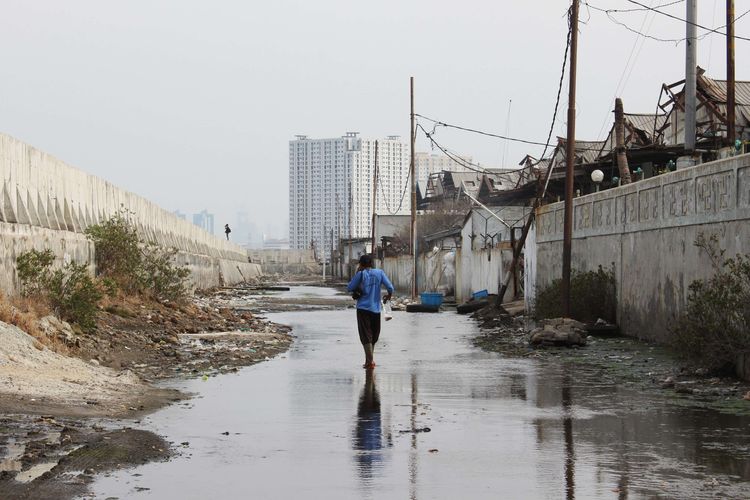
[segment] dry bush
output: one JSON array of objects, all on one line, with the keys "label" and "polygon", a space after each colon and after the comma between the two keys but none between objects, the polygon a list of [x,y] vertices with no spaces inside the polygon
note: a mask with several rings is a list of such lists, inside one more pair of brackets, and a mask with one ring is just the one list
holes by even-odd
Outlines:
[{"label": "dry bush", "polygon": [[34,338],[36,342],[34,345],[39,349],[45,346],[56,352],[63,353],[68,353],[68,348],[64,342],[59,339],[49,337],[40,329],[39,324],[40,319],[51,314],[52,314],[45,302],[31,297],[15,297],[9,298],[0,292],[0,321],[17,327]]}]

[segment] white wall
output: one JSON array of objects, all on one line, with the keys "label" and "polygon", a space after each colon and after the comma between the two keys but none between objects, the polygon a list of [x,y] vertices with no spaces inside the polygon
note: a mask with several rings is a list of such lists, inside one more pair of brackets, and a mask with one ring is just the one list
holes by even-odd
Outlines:
[{"label": "white wall", "polygon": [[[0,134],[0,174],[2,181],[0,216],[0,234],[4,240],[9,236],[17,241],[11,245],[4,244],[5,250],[11,258],[22,248],[51,248],[59,258],[71,255],[92,257],[90,245],[82,234],[87,227],[105,220],[121,209],[128,209],[130,219],[143,239],[163,247],[172,247],[178,250],[178,264],[188,264],[192,271],[191,281],[194,286],[202,288],[239,282],[246,278],[260,274],[259,266],[248,263],[246,251],[241,247],[214,236],[139,196],[121,189],[102,179],[86,173],[5,134]],[[15,291],[15,275],[8,274],[16,260],[4,264],[0,280],[6,293]]]}]

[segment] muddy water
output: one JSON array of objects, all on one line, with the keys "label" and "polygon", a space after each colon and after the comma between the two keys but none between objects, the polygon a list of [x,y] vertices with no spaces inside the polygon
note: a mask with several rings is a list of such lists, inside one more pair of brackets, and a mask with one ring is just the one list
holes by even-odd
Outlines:
[{"label": "muddy water", "polygon": [[578,367],[508,359],[473,348],[470,339],[478,333],[472,321],[452,313],[428,314],[397,313],[384,327],[376,352],[377,367],[371,377],[361,368],[362,356],[354,326],[353,310],[280,313],[269,318],[292,325],[298,340],[286,356],[245,369],[236,374],[183,382],[176,387],[199,394],[191,403],[169,407],[144,420],[145,425],[181,447],[183,454],[167,463],[154,463],[99,479],[94,486],[96,498],[299,498],[457,498],[679,498],[750,497],[750,420],[682,406],[675,401],[625,390],[601,381],[597,373]]}]

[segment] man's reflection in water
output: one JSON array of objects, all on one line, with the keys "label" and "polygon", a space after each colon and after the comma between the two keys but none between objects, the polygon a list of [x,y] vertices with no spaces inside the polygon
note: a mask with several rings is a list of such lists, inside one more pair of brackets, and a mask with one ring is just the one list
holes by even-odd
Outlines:
[{"label": "man's reflection in water", "polygon": [[373,370],[367,370],[365,385],[361,393],[358,406],[356,426],[353,438],[353,447],[356,452],[355,458],[360,476],[364,480],[370,480],[373,476],[373,469],[378,467],[382,460],[383,439],[379,396],[376,386]]}]

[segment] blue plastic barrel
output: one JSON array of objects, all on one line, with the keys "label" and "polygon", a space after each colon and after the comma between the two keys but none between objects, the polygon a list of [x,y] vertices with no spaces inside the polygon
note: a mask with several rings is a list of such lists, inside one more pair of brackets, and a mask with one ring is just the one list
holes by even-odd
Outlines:
[{"label": "blue plastic barrel", "polygon": [[437,307],[441,305],[443,301],[443,294],[441,293],[424,292],[420,294],[421,302],[424,305],[435,306]]}]

